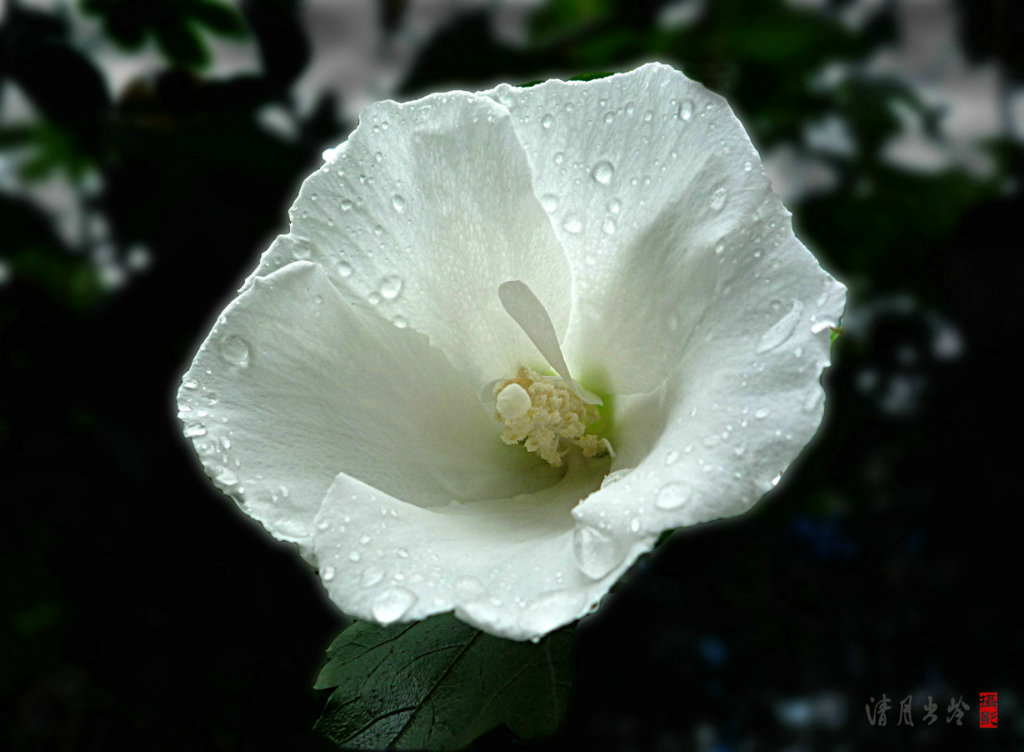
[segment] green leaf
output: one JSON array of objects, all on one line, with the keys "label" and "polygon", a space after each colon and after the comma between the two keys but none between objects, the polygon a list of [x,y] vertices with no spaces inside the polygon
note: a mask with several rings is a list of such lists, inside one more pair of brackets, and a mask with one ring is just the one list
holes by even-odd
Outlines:
[{"label": "green leaf", "polygon": [[562,721],[570,695],[572,673],[571,658],[572,634],[569,626],[553,633],[537,643],[511,641],[488,635],[456,619],[449,613],[411,624],[383,627],[360,621],[343,631],[327,651],[329,659],[316,681],[316,689],[334,689],[315,728],[337,744],[352,749],[401,749],[446,750],[462,748],[483,734],[504,723],[521,738],[535,738],[553,734]]}]

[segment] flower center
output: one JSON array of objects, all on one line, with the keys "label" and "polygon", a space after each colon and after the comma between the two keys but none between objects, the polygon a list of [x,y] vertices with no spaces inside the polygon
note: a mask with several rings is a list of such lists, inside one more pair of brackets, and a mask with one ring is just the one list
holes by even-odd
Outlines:
[{"label": "flower center", "polygon": [[561,465],[564,457],[574,446],[580,448],[584,457],[597,457],[612,453],[612,447],[608,440],[586,432],[586,427],[599,419],[598,408],[584,402],[558,379],[542,376],[526,366],[519,368],[515,378],[502,381],[495,385],[495,416],[503,425],[501,440],[509,445],[524,441],[525,450],[535,453],[555,468]]},{"label": "flower center", "polygon": [[560,378],[546,377],[525,366],[519,368],[514,378],[501,380],[494,385],[495,417],[503,426],[501,438],[507,445],[523,441],[526,451],[533,452],[553,466],[560,466],[565,456],[576,446],[586,458],[615,454],[608,440],[586,432],[586,427],[599,419],[597,405],[603,404],[602,400],[572,379],[560,347],[554,327],[544,306],[525,283],[515,280],[499,285],[499,296],[504,308],[517,323]]}]

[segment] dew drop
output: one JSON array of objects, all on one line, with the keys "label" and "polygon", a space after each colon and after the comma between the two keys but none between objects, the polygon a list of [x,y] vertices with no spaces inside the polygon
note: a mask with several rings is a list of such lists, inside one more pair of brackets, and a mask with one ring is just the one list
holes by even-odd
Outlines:
[{"label": "dew drop", "polygon": [[565,219],[563,223],[563,227],[565,231],[573,234],[577,234],[581,232],[583,228],[583,224],[578,216],[570,214]]},{"label": "dew drop", "polygon": [[675,449],[671,449],[667,454],[665,460],[665,465],[669,466],[675,463],[678,459],[680,455],[679,451]]},{"label": "dew drop", "polygon": [[322,579],[326,582],[333,580],[335,576],[335,569],[331,566],[325,566],[321,571]]},{"label": "dew drop", "polygon": [[353,562],[357,562],[361,559],[361,555],[356,551],[351,551],[348,556],[349,560]]},{"label": "dew drop", "polygon": [[244,339],[236,335],[228,335],[220,340],[219,347],[219,352],[223,359],[230,364],[244,367],[248,364],[250,357],[250,346]]},{"label": "dew drop", "polygon": [[385,276],[381,281],[379,291],[380,296],[386,300],[393,300],[398,297],[402,289],[403,283],[401,277],[394,275]]},{"label": "dew drop", "polygon": [[588,577],[595,580],[601,579],[614,569],[622,561],[624,554],[623,548],[615,538],[595,528],[588,526],[581,526],[574,529],[573,542],[573,553],[575,561],[580,570]]},{"label": "dew drop", "polygon": [[385,625],[396,621],[401,618],[407,613],[417,600],[416,595],[404,587],[392,587],[382,592],[374,601],[371,608],[374,619],[380,623]]},{"label": "dew drop", "polygon": [[404,329],[408,327],[408,321],[403,317],[397,314],[392,321],[393,325],[397,328]]},{"label": "dew drop", "polygon": [[370,566],[363,571],[361,576],[360,583],[363,587],[371,587],[379,583],[384,577],[384,571],[377,567]]},{"label": "dew drop", "polygon": [[617,228],[614,218],[608,217],[604,219],[602,225],[602,229],[605,234],[610,235],[614,234]]},{"label": "dew drop", "polygon": [[580,594],[563,591],[552,591],[541,595],[527,606],[519,620],[520,627],[531,634],[537,636],[545,634],[553,629],[577,616],[582,603]]},{"label": "dew drop", "polygon": [[655,502],[656,507],[663,510],[671,510],[679,508],[688,501],[691,492],[689,488],[679,483],[669,483],[661,488],[658,493]]},{"label": "dew drop", "polygon": [[557,209],[558,203],[558,197],[553,194],[545,194],[541,199],[542,208],[548,213],[552,213]]},{"label": "dew drop", "polygon": [[403,196],[396,194],[392,196],[392,205],[395,211],[399,213],[404,213],[406,206],[406,201]]},{"label": "dew drop", "polygon": [[564,152],[557,152],[553,158],[555,164],[560,165],[564,162],[565,156]]},{"label": "dew drop", "polygon": [[724,187],[719,187],[714,191],[710,200],[710,205],[711,209],[717,212],[721,211],[726,205],[728,196],[727,191]]},{"label": "dew drop", "polygon": [[546,130],[550,129],[554,123],[554,117],[550,114],[546,114],[541,118],[541,123],[542,127]]},{"label": "dew drop", "polygon": [[595,164],[591,172],[592,178],[597,182],[603,185],[609,185],[612,181],[614,174],[614,166],[608,161],[604,160]]},{"label": "dew drop", "polygon": [[349,199],[343,199],[340,203],[340,207],[342,211],[350,211],[353,207],[353,202]]},{"label": "dew drop", "polygon": [[484,591],[484,586],[479,580],[471,576],[463,576],[458,579],[456,583],[456,588],[465,593],[473,595],[478,595]]},{"label": "dew drop", "polygon": [[756,347],[756,353],[765,353],[783,344],[792,334],[803,312],[803,303],[798,300],[793,300],[789,311],[761,336]]},{"label": "dew drop", "polygon": [[692,118],[694,110],[694,104],[692,100],[688,99],[684,99],[680,104],[678,110],[678,115],[679,119],[685,122],[689,122]]},{"label": "dew drop", "polygon": [[766,408],[761,408],[754,412],[754,417],[759,420],[763,420],[763,419],[767,418],[770,413],[770,410]]},{"label": "dew drop", "polygon": [[613,214],[618,214],[621,210],[621,203],[619,199],[614,199],[610,201],[607,207],[608,211]]},{"label": "dew drop", "polygon": [[353,271],[353,268],[348,262],[342,261],[337,264],[337,269],[338,273],[341,277],[346,278],[352,275]]}]

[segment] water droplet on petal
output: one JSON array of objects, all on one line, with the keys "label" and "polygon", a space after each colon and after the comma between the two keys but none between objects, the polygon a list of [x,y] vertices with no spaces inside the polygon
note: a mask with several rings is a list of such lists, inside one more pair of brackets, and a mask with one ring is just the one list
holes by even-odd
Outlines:
[{"label": "water droplet on petal", "polygon": [[552,591],[541,595],[527,606],[519,620],[520,627],[525,631],[538,637],[547,633],[577,616],[582,604],[581,594],[564,591]]},{"label": "water droplet on petal", "polygon": [[719,187],[714,191],[710,200],[710,207],[717,212],[722,210],[726,206],[728,195],[727,190],[723,187]]},{"label": "water droplet on petal", "polygon": [[321,571],[322,579],[326,582],[333,580],[335,576],[335,569],[331,566],[325,566]]},{"label": "water droplet on petal", "polygon": [[563,224],[565,231],[573,234],[577,234],[581,232],[583,228],[583,224],[578,216],[571,214],[565,217]]},{"label": "water droplet on petal", "polygon": [[406,207],[406,203],[405,198],[398,194],[394,194],[392,198],[392,205],[395,211],[399,213],[404,213]]},{"label": "water droplet on petal", "polygon": [[763,334],[756,345],[756,353],[764,353],[781,345],[791,336],[803,312],[803,303],[798,300],[793,300],[789,311]]},{"label": "water droplet on petal", "polygon": [[398,297],[402,289],[403,281],[398,275],[390,275],[383,278],[380,285],[379,293],[382,298],[388,300],[393,300]]},{"label": "water droplet on petal", "polygon": [[363,587],[372,587],[381,581],[384,576],[384,571],[377,567],[370,566],[363,571],[361,576],[360,583]]},{"label": "water droplet on petal", "polygon": [[601,579],[614,569],[623,560],[624,550],[617,539],[595,528],[588,526],[580,526],[575,528],[573,538],[573,553],[575,561],[580,570],[588,577],[595,580]]},{"label": "water droplet on petal", "polygon": [[236,335],[227,335],[220,340],[219,346],[218,350],[223,359],[230,364],[240,366],[246,366],[250,358],[250,346],[244,339]]},{"label": "water droplet on petal", "polygon": [[693,116],[694,108],[694,104],[692,100],[688,99],[684,99],[679,105],[678,114],[679,119],[685,122],[689,122]]},{"label": "water droplet on petal", "polygon": [[610,235],[615,234],[617,227],[614,219],[610,217],[606,217],[602,224],[602,229],[605,234]]},{"label": "water droplet on petal", "polygon": [[353,271],[353,268],[348,262],[342,261],[337,264],[337,269],[338,273],[341,277],[346,278],[352,275]]},{"label": "water droplet on petal", "polygon": [[541,199],[542,208],[548,213],[552,213],[557,209],[558,203],[558,197],[552,194],[545,194]]},{"label": "water droplet on petal", "polygon": [[415,603],[417,599],[414,593],[403,587],[393,587],[381,592],[374,601],[371,608],[374,619],[380,623],[385,625],[401,619]]},{"label": "water droplet on petal", "polygon": [[610,213],[614,214],[618,214],[621,209],[621,203],[619,199],[614,199],[609,202],[607,208]]},{"label": "water droplet on petal", "polygon": [[687,502],[690,496],[691,492],[689,488],[679,483],[669,483],[661,488],[658,493],[655,502],[656,507],[663,510],[668,510],[677,509]]},{"label": "water droplet on petal", "polygon": [[546,114],[541,118],[541,123],[542,127],[546,130],[550,129],[554,123],[554,117],[550,114]]},{"label": "water droplet on petal", "polygon": [[608,161],[599,161],[593,168],[591,174],[593,179],[597,182],[603,185],[609,185],[612,181],[614,174],[614,166]]},{"label": "water droplet on petal", "polygon": [[669,466],[675,463],[678,459],[680,455],[679,451],[675,449],[671,449],[667,454],[665,460],[665,465]]},{"label": "water droplet on petal", "polygon": [[555,165],[560,165],[564,162],[565,155],[563,152],[557,152],[553,157]]},{"label": "water droplet on petal", "polygon": [[458,579],[456,583],[456,588],[464,593],[472,595],[480,595],[484,590],[484,586],[479,580],[471,576],[463,576]]}]

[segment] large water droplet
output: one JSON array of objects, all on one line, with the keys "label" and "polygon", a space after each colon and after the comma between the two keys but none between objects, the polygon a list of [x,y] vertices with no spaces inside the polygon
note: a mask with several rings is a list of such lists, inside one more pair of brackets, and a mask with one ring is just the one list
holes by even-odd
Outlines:
[{"label": "large water droplet", "polygon": [[396,194],[392,196],[392,205],[395,211],[399,213],[404,213],[406,206],[406,201],[403,196]]},{"label": "large water droplet", "polygon": [[411,608],[417,600],[416,595],[404,587],[393,587],[381,592],[374,601],[371,608],[375,620],[384,625],[400,620]]},{"label": "large water droplet", "polygon": [[597,182],[603,185],[609,185],[612,181],[614,174],[614,166],[608,161],[604,160],[595,164],[591,172],[592,178]]},{"label": "large water droplet", "polygon": [[353,271],[353,267],[348,262],[342,261],[337,264],[337,271],[341,277],[346,278],[352,275]]},{"label": "large water droplet", "polygon": [[554,123],[554,117],[550,114],[546,114],[541,118],[541,123],[542,127],[546,130],[550,129]]},{"label": "large water droplet", "polygon": [[685,122],[689,122],[692,118],[694,110],[694,104],[692,100],[688,99],[684,99],[679,105],[678,114],[679,119]]},{"label": "large water droplet", "polygon": [[546,213],[552,213],[557,209],[558,203],[558,197],[553,194],[546,194],[541,197],[541,204]]},{"label": "large water droplet", "polygon": [[379,290],[380,296],[384,299],[389,300],[393,300],[398,297],[402,289],[403,283],[401,277],[394,275],[390,275],[382,278]]},{"label": "large water droplet", "polygon": [[220,354],[224,360],[233,365],[244,366],[248,364],[250,357],[250,346],[244,339],[236,335],[227,335],[220,340],[218,349]]},{"label": "large water droplet", "polygon": [[679,483],[669,483],[661,488],[658,493],[655,502],[656,507],[663,510],[668,510],[677,509],[687,502],[690,496],[691,492],[689,488]]},{"label": "large water droplet", "polygon": [[574,529],[573,542],[573,553],[575,561],[580,570],[588,577],[595,580],[601,579],[614,569],[622,561],[624,554],[623,548],[617,539],[595,528],[587,526],[581,526]]},{"label": "large water droplet", "polygon": [[322,578],[325,582],[329,582],[334,579],[335,575],[335,571],[334,567],[330,566],[325,566],[321,571]]},{"label": "large water droplet", "polygon": [[602,229],[605,234],[610,235],[615,234],[617,227],[614,219],[610,217],[606,217],[602,224]]},{"label": "large water droplet", "polygon": [[789,311],[761,336],[756,347],[756,353],[764,353],[781,345],[791,336],[803,312],[803,303],[798,300],[793,300]]}]

